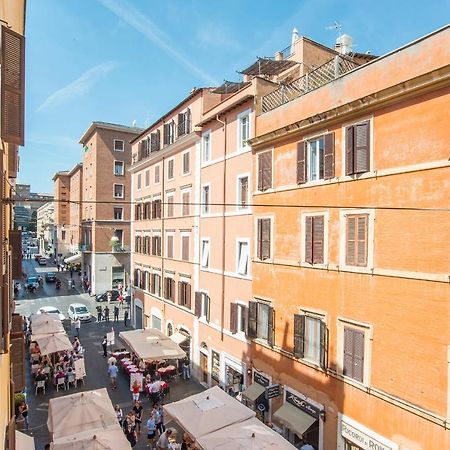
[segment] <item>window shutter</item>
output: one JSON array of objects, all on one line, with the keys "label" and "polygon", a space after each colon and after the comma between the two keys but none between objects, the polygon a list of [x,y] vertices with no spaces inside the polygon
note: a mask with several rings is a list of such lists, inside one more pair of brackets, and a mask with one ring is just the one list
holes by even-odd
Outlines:
[{"label": "window shutter", "polygon": [[183,236],[182,239],[182,260],[186,260],[185,261],[189,260],[189,237],[187,236]]},{"label": "window shutter", "polygon": [[353,366],[353,378],[358,381],[363,382],[364,368],[364,332],[357,330],[353,330],[353,342],[354,348],[353,353],[354,357]]},{"label": "window shutter", "polygon": [[238,305],[235,303],[231,303],[230,306],[230,330],[232,334],[236,334],[237,332],[237,325],[238,309]]},{"label": "window shutter", "polygon": [[369,120],[365,122],[361,123],[354,126],[354,173],[362,173],[366,172],[370,170],[370,125]]},{"label": "window shutter", "polygon": [[307,141],[297,143],[297,184],[304,184],[307,180],[306,172],[307,162]]},{"label": "window shutter", "polygon": [[169,138],[170,128],[170,124],[164,124],[163,131],[163,145],[165,146],[169,144]]},{"label": "window shutter", "polygon": [[261,219],[261,258],[259,259],[264,260],[271,258],[271,219]]},{"label": "window shutter", "polygon": [[178,136],[183,136],[181,135],[185,134],[184,127],[184,114],[182,113],[180,114],[178,114]]},{"label": "window shutter", "polygon": [[258,219],[257,222],[257,258],[261,260],[262,260],[262,219]]},{"label": "window shutter", "polygon": [[190,196],[189,192],[185,192],[182,196],[182,200],[183,206],[182,204],[183,212],[183,216],[188,216],[190,211],[189,212],[190,206],[189,204],[190,200]]},{"label": "window shutter", "polygon": [[274,345],[275,333],[275,312],[273,307],[269,307],[268,310],[268,328],[267,332],[268,338],[268,343],[271,347],[272,346]]},{"label": "window shutter", "polygon": [[11,178],[16,178],[19,167],[19,160],[18,147],[19,146],[10,144],[9,146],[8,153],[8,176]]},{"label": "window shutter", "polygon": [[357,244],[358,248],[357,253],[357,262],[358,266],[367,266],[367,249],[368,241],[367,243],[368,227],[368,215],[362,215],[357,218],[357,228],[358,240]]},{"label": "window shutter", "polygon": [[313,217],[309,216],[307,216],[305,220],[305,262],[310,263],[308,264],[313,264]]},{"label": "window shutter", "polygon": [[201,316],[202,304],[202,293],[200,292],[195,292],[195,312],[195,316],[199,317]]},{"label": "window shutter", "polygon": [[186,153],[183,155],[184,163],[184,173],[189,173],[190,171],[190,153]]},{"label": "window shutter", "polygon": [[249,304],[248,317],[248,321],[247,336],[252,339],[257,337],[257,313],[258,303],[256,302],[252,302],[252,300]]},{"label": "window shutter", "polygon": [[185,113],[185,131],[186,133],[190,133],[191,127],[191,110],[188,108]]},{"label": "window shutter", "polygon": [[319,264],[324,262],[324,216],[317,216],[313,218],[313,264]]},{"label": "window shutter", "polygon": [[329,133],[324,136],[324,179],[330,179],[334,178],[335,174],[335,159],[334,144],[335,140],[334,133]]},{"label": "window shutter", "polygon": [[25,78],[25,40],[23,36],[9,29],[5,26],[2,26],[1,55],[1,135],[2,139],[11,144],[24,146],[24,100]]},{"label": "window shutter", "polygon": [[305,317],[303,314],[299,315],[300,314],[294,314],[294,356],[297,358],[304,358],[304,345],[305,323]]},{"label": "window shutter", "polygon": [[178,302],[180,305],[184,305],[185,301],[185,295],[184,291],[183,284],[180,280],[178,283]]},{"label": "window shutter", "polygon": [[13,366],[13,379],[15,387],[18,391],[22,391],[25,386],[25,363],[24,342],[23,335],[19,334],[20,337],[15,337],[11,339],[11,362]]},{"label": "window shutter", "polygon": [[162,241],[161,236],[158,236],[157,239],[157,255],[160,256],[161,256],[162,245]]},{"label": "window shutter", "polygon": [[353,155],[354,149],[353,151],[354,143],[354,126],[350,126],[346,128],[346,175],[350,175],[354,173],[354,153]]},{"label": "window shutter", "polygon": [[139,220],[139,205],[135,205],[135,220]]},{"label": "window shutter", "polygon": [[185,286],[185,304],[186,308],[191,309],[191,285],[188,283],[186,283]]},{"label": "window shutter", "polygon": [[9,230],[9,242],[11,250],[11,269],[12,279],[21,279],[23,275],[22,268],[22,245],[21,230]]},{"label": "window shutter", "polygon": [[328,363],[328,330],[326,324],[322,319],[319,323],[320,323],[320,365],[324,371],[327,367]]},{"label": "window shutter", "polygon": [[259,154],[258,181],[258,188],[260,191],[264,191],[272,187],[272,151],[266,151]]},{"label": "window shutter", "polygon": [[343,374],[353,378],[353,372],[354,356],[353,354],[354,330],[346,327],[344,329],[344,353],[343,370]]},{"label": "window shutter", "polygon": [[258,189],[259,191],[263,191],[263,172],[265,161],[263,157],[263,153],[260,153],[258,156]]},{"label": "window shutter", "polygon": [[346,265],[355,265],[356,229],[356,216],[347,216],[346,239]]},{"label": "window shutter", "polygon": [[240,188],[241,186],[240,197],[240,206],[243,207],[247,206],[248,198],[248,178],[246,177],[241,179]]}]

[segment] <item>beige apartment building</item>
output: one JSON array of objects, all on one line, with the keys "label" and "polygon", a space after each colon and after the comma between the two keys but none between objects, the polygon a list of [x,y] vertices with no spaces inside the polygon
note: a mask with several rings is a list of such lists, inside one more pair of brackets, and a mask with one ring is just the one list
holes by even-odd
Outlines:
[{"label": "beige apartment building", "polygon": [[[77,187],[81,192],[81,217],[80,242],[82,271],[86,273],[90,282],[92,293],[102,293],[112,288],[129,286],[130,280],[130,231],[131,193],[130,184],[131,176],[128,170],[131,163],[131,146],[129,142],[137,136],[142,130],[138,128],[102,122],[92,122],[79,141],[83,146],[82,174],[77,179]],[[73,215],[79,214],[74,208]]]},{"label": "beige apartment building", "polygon": [[53,176],[54,188],[54,196],[55,200],[54,205],[54,220],[56,231],[56,246],[55,250],[57,258],[62,261],[64,257],[69,256],[69,246],[67,236],[66,226],[69,222],[69,208],[70,178],[67,171],[59,171]]},{"label": "beige apartment building", "polygon": [[54,223],[54,202],[48,202],[43,205],[37,209],[37,234],[39,250],[39,253],[43,255],[48,254],[54,256],[55,252],[56,238],[56,229]]}]

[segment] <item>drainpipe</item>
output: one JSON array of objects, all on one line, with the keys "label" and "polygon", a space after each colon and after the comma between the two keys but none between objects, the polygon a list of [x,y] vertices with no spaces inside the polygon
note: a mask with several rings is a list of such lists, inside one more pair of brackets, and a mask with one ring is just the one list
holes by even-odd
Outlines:
[{"label": "drainpipe", "polygon": [[[162,159],[162,170],[160,171],[161,177],[161,213],[161,269],[160,292],[164,298],[164,266],[165,244],[165,156]],[[163,301],[163,308],[164,326],[165,328],[166,314],[166,303],[167,302]]]},{"label": "drainpipe", "polygon": [[224,179],[223,183],[222,204],[222,263],[221,296],[221,341],[225,340],[224,339],[225,301],[225,265],[226,259],[225,255],[226,235],[226,219],[225,215],[226,209],[226,186],[227,164],[226,158],[227,154],[227,122],[219,119],[219,115],[216,115],[216,120],[223,125],[222,126],[224,133]]}]

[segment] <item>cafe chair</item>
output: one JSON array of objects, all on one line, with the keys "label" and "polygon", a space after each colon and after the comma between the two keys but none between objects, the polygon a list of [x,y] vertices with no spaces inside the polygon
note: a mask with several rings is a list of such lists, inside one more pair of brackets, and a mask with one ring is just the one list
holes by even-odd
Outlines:
[{"label": "cafe chair", "polygon": [[77,387],[76,384],[76,377],[74,372],[68,374],[67,383],[67,388],[70,389],[70,384],[72,383],[75,389]]},{"label": "cafe chair", "polygon": [[35,395],[37,395],[39,389],[43,389],[43,393],[45,394],[46,390],[45,380],[41,380],[36,382],[35,391]]},{"label": "cafe chair", "polygon": [[57,381],[56,386],[57,391],[59,391],[59,386],[64,387],[64,390],[66,390],[65,378],[61,377],[60,377],[55,381]]}]

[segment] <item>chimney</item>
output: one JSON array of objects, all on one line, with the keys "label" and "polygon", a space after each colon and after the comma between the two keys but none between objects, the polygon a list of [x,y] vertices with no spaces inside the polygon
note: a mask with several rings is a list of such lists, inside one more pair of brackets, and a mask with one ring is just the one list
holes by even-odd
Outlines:
[{"label": "chimney", "polygon": [[343,34],[336,39],[335,50],[340,53],[343,54],[347,54],[352,52],[352,37],[346,34]]},{"label": "chimney", "polygon": [[277,51],[274,56],[275,56],[275,60],[278,61],[283,60],[283,53],[281,51]]},{"label": "chimney", "polygon": [[297,28],[294,27],[292,32],[291,43],[291,48],[293,48],[295,43],[299,38],[298,32]]}]

